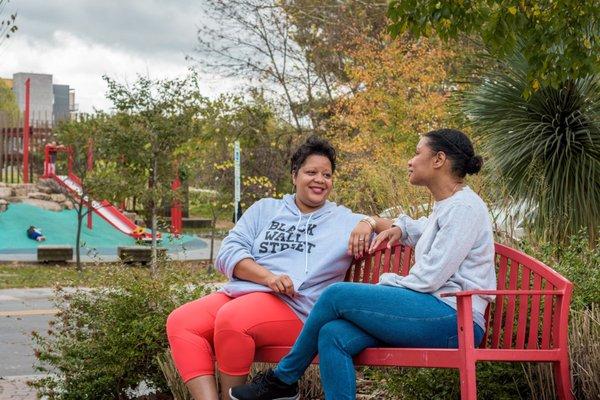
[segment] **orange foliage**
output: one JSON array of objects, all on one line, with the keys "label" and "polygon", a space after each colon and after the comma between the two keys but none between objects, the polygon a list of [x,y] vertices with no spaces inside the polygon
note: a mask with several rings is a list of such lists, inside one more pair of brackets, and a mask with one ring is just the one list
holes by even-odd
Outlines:
[{"label": "orange foliage", "polygon": [[339,100],[333,107],[333,117],[330,128],[342,161],[336,184],[338,200],[357,210],[372,212],[394,205],[427,201],[427,196],[406,184],[406,163],[413,153],[420,134],[436,128],[453,125],[449,104],[450,93],[457,88],[450,83],[450,77],[456,56],[453,50],[434,39],[421,39],[415,42],[405,38],[401,40],[376,42],[363,41],[351,55],[352,60],[347,72],[351,79],[351,85],[359,89]]}]

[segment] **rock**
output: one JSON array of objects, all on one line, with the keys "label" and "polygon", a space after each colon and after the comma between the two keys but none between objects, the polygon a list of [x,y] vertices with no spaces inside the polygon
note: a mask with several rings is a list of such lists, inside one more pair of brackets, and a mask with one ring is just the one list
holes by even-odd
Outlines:
[{"label": "rock", "polygon": [[4,200],[5,199],[0,199],[0,212],[3,212],[7,210],[8,208],[8,201]]},{"label": "rock", "polygon": [[51,195],[45,193],[37,192],[30,192],[27,197],[34,199],[44,200],[46,201],[50,201],[52,200]]},{"label": "rock", "polygon": [[12,194],[12,189],[8,187],[0,187],[0,199],[5,199],[11,197],[13,193]]},{"label": "rock", "polygon": [[21,201],[25,204],[29,204],[46,210],[55,211],[60,211],[64,208],[63,207],[57,203],[51,201],[47,201],[33,198],[26,198]]},{"label": "rock", "polygon": [[13,189],[14,195],[14,196],[19,197],[26,197],[28,193],[28,191],[26,188],[20,187],[16,187]]},{"label": "rock", "polygon": [[131,221],[135,221],[137,218],[137,214],[133,212],[124,211],[123,214],[126,217]]},{"label": "rock", "polygon": [[45,189],[50,191],[48,192],[43,191],[43,192],[48,193],[62,193],[63,189],[61,185],[57,182],[51,179],[43,179],[38,182],[38,187],[42,186],[48,189]]},{"label": "rock", "polygon": [[14,196],[19,197],[27,197],[28,194],[32,192],[36,192],[37,190],[36,185],[34,184],[15,184],[13,185],[12,185]]},{"label": "rock", "polygon": [[66,201],[67,199],[65,195],[63,194],[51,194],[50,196],[52,201],[59,203],[62,203]]},{"label": "rock", "polygon": [[67,200],[63,202],[62,205],[65,209],[71,210],[74,209],[74,205],[73,204],[70,200]]},{"label": "rock", "polygon": [[49,194],[53,193],[53,190],[50,188],[46,186],[40,185],[39,184],[36,188],[38,192],[45,193],[45,194]]}]

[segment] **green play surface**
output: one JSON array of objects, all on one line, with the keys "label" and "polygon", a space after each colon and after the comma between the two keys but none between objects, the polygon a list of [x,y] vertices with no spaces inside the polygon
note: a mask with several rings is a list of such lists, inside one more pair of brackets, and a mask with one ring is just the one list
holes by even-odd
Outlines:
[{"label": "green play surface", "polygon": [[[0,213],[0,253],[34,253],[40,244],[49,245],[68,245],[75,246],[77,217],[75,210],[65,210],[58,212],[50,211],[27,204],[11,203],[6,212]],[[101,254],[116,254],[118,246],[136,245],[136,241],[131,237],[119,231],[99,216],[93,213],[93,229],[89,230],[86,225],[87,217],[83,221],[81,240],[82,247],[94,250]],[[163,239],[161,245],[172,251],[178,251],[184,249],[195,249],[206,247],[205,243],[196,237],[188,235],[182,235],[176,238],[171,235],[163,233]],[[41,229],[42,233],[47,239],[43,242],[37,242],[28,238],[25,231],[32,225]]]}]

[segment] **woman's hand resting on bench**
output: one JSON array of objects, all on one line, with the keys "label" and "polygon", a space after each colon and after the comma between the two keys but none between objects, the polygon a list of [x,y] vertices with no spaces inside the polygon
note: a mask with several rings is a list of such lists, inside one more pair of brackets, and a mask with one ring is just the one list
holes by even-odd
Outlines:
[{"label": "woman's hand resting on bench", "polygon": [[387,248],[391,248],[395,244],[400,241],[402,236],[402,232],[400,228],[393,225],[392,227],[381,232],[377,236],[369,248],[369,253],[373,253],[374,251],[383,241],[388,240]]}]

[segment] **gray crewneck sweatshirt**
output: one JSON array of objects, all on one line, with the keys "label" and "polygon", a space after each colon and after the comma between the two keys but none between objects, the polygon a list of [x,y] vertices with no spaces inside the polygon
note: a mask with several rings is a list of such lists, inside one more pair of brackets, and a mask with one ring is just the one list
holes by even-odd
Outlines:
[{"label": "gray crewneck sweatshirt", "polygon": [[[489,290],[496,289],[496,280],[494,262],[495,253],[492,226],[487,207],[480,197],[467,186],[448,198],[434,203],[433,211],[430,216],[415,220],[402,214],[393,224],[402,230],[402,243],[415,248],[415,263],[406,277],[391,273],[381,274],[379,284],[405,287],[419,292],[430,293],[456,309],[456,297],[439,297],[441,293],[480,289]],[[494,299],[490,296],[473,296],[473,318],[478,325],[485,329],[484,314],[488,303]]]}]

